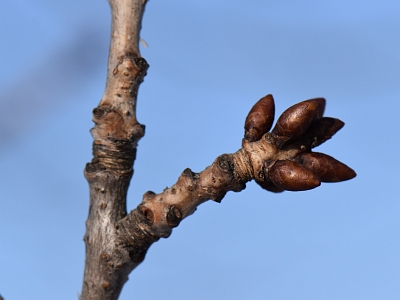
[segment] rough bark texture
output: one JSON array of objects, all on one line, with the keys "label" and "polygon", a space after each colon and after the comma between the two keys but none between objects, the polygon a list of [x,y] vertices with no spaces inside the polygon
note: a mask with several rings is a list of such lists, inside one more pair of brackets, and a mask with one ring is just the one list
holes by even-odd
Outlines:
[{"label": "rough bark texture", "polygon": [[184,170],[176,183],[158,195],[150,191],[145,193],[141,204],[128,214],[126,210],[126,196],[132,174],[138,141],[144,134],[144,127],[136,120],[136,100],[139,86],[146,74],[148,64],[140,55],[138,48],[140,26],[145,4],[145,0],[109,0],[112,11],[112,32],[106,89],[98,107],[93,110],[94,127],[91,131],[93,138],[93,160],[85,166],[85,175],[90,187],[90,205],[85,234],[86,256],[84,276],[81,299],[112,300],[118,299],[121,290],[131,271],[142,262],[150,245],[161,238],[169,237],[173,228],[178,226],[182,220],[194,212],[200,204],[210,199],[220,202],[228,191],[238,192],[244,189],[247,182],[254,179],[262,188],[273,192],[305,190],[319,186],[321,181],[336,182],[352,178],[356,175],[349,167],[324,154],[311,153],[311,149],[332,137],[345,124],[339,120],[322,117],[326,101],[321,98],[313,99],[296,104],[284,112],[271,132],[267,132],[271,127],[274,116],[274,101],[272,95],[268,95],[255,104],[245,121],[245,137],[242,142],[242,148],[233,154],[223,154],[201,173],[195,173],[188,169]]},{"label": "rough bark texture", "polygon": [[[93,119],[95,126],[91,131],[94,140],[93,145],[93,160],[85,166],[85,176],[89,183],[90,189],[90,203],[89,214],[86,224],[86,233],[84,239],[86,246],[86,255],[84,277],[81,299],[117,299],[130,271],[142,261],[144,257],[145,250],[141,250],[143,254],[131,258],[129,249],[117,230],[119,221],[126,216],[126,194],[133,172],[133,163],[135,159],[137,143],[144,134],[144,126],[138,123],[136,116],[136,102],[139,86],[145,76],[148,66],[147,62],[140,56],[138,46],[141,23],[146,1],[142,0],[109,0],[112,12],[112,26],[106,88],[98,107],[93,110]],[[143,241],[136,245],[141,249],[147,249],[151,242],[147,242],[142,231],[138,227],[132,235]]]}]

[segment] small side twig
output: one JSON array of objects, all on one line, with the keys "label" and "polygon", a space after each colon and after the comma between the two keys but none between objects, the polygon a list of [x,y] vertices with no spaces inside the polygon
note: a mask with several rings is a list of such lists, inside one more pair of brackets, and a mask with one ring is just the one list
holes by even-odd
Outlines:
[{"label": "small side twig", "polygon": [[[291,107],[282,114],[271,132],[267,132],[271,127],[274,116],[272,95],[268,95],[260,100],[249,113],[245,123],[245,137],[242,142],[242,148],[233,154],[224,154],[218,157],[213,164],[200,173],[196,173],[189,169],[185,169],[176,183],[158,195],[150,191],[145,193],[141,204],[118,223],[117,230],[131,257],[139,263],[144,257],[145,252],[149,246],[160,238],[166,238],[170,236],[172,229],[178,226],[182,220],[193,213],[200,204],[211,199],[219,203],[228,191],[240,192],[245,188],[248,181],[255,180],[262,188],[273,192],[310,190],[317,187],[323,182],[337,182],[347,180],[357,176],[352,169],[328,155],[310,151],[330,138],[345,124],[338,119],[322,117],[325,104],[325,99],[313,99],[301,102]],[[138,249],[137,242],[144,241],[143,246]],[[261,118],[257,111],[267,118]],[[265,105],[265,100],[270,101],[269,105]]]}]

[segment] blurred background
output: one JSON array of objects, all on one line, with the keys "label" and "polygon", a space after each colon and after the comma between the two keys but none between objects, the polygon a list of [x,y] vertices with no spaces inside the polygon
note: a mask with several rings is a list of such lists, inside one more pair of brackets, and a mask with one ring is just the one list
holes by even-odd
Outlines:
[{"label": "blurred background", "polygon": [[[400,1],[349,0],[217,1],[151,0],[147,5],[141,37],[150,45],[140,51],[151,66],[139,93],[137,119],[146,126],[146,135],[140,142],[128,199],[128,210],[135,208],[146,190],[157,192],[173,184],[186,166],[199,173],[220,154],[234,152],[240,148],[246,114],[257,100],[269,93],[274,94],[277,115],[299,101],[321,96],[327,99],[326,115],[341,119],[347,124],[336,136],[316,150],[330,155],[354,168],[359,176],[345,183],[327,184],[309,192],[286,192],[277,195],[264,191],[252,181],[242,193],[228,193],[221,203],[207,202],[177,228],[170,238],[161,240],[152,246],[144,262],[131,275],[119,299],[400,299],[400,201],[399,174],[400,128],[399,124],[400,96]],[[85,1],[15,0],[3,1],[0,13],[0,232],[0,294],[7,299],[77,299],[81,288],[84,259],[84,233],[89,201],[88,185],[82,174],[85,163],[91,161],[91,112],[101,98],[105,83],[110,27],[110,13],[107,1]]]}]

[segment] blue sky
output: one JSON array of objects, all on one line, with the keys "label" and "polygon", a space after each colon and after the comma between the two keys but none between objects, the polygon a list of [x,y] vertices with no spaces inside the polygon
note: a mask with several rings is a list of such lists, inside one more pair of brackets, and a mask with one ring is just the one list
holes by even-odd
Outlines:
[{"label": "blue sky", "polygon": [[[320,96],[327,98],[326,115],[341,119],[347,124],[335,137],[317,149],[334,157],[354,168],[358,175],[354,180],[337,184],[327,184],[308,192],[287,192],[277,195],[268,193],[251,182],[242,193],[228,193],[221,204],[206,202],[177,228],[169,239],[161,240],[151,247],[145,261],[131,275],[119,299],[156,299],[172,297],[176,299],[400,299],[400,211],[398,175],[400,89],[400,1],[223,1],[152,1],[148,3],[143,23],[142,36],[150,46],[141,50],[151,67],[139,92],[137,119],[146,126],[146,136],[140,141],[134,175],[128,195],[128,208],[133,209],[147,190],[158,192],[173,184],[186,167],[200,172],[219,155],[236,151],[240,146],[246,114],[258,99],[271,92],[275,97],[277,115],[296,102]],[[91,111],[99,102],[105,85],[110,19],[108,1],[86,1],[14,0],[3,3],[0,13],[1,66],[0,77],[0,239],[0,293],[7,299],[77,299],[81,286],[84,257],[84,225],[88,209],[88,187],[83,175],[84,164],[91,160]]]}]

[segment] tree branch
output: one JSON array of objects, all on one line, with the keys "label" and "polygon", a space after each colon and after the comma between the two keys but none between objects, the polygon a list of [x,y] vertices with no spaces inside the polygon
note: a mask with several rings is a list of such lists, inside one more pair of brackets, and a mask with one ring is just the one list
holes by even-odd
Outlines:
[{"label": "tree branch", "polygon": [[140,55],[138,45],[141,22],[146,2],[145,0],[109,0],[112,12],[112,26],[106,88],[98,107],[93,110],[93,119],[95,126],[91,131],[94,140],[93,145],[93,157],[92,162],[87,164],[85,170],[85,176],[89,183],[90,191],[90,203],[89,214],[86,224],[86,233],[84,239],[86,247],[86,255],[84,276],[81,299],[85,300],[92,299],[117,299],[130,271],[138,264],[130,260],[128,252],[123,246],[119,246],[119,236],[116,230],[117,224],[120,219],[126,216],[126,197],[127,191],[133,171],[133,163],[135,159],[137,143],[144,134],[144,126],[138,123],[136,116],[136,102],[139,86],[146,74],[148,64]]},{"label": "tree branch", "polygon": [[144,127],[136,119],[136,99],[139,86],[145,76],[148,65],[140,55],[138,48],[140,25],[146,0],[109,0],[112,10],[112,32],[106,89],[100,104],[93,111],[94,127],[91,131],[94,139],[92,161],[86,165],[85,176],[90,186],[90,205],[85,234],[86,256],[84,278],[81,299],[117,300],[130,272],[143,261],[149,247],[161,238],[167,238],[183,219],[192,214],[200,204],[211,199],[219,203],[228,191],[240,192],[246,187],[246,182],[254,179],[262,188],[274,192],[307,190],[317,187],[323,182],[335,182],[351,179],[356,175],[353,170],[328,155],[310,151],[330,138],[345,124],[338,119],[322,117],[326,99],[318,98],[301,102],[287,109],[279,118],[274,128],[270,132],[274,117],[274,101],[272,95],[268,95],[257,102],[250,111],[245,122],[245,133],[241,148],[235,154],[224,154],[216,158],[213,164],[198,174],[186,169],[171,188],[167,188],[161,193],[146,192],[137,208],[127,214],[126,209],[127,190],[132,176],[137,144],[144,133]]},{"label": "tree branch", "polygon": [[[189,168],[185,169],[174,185],[157,195],[150,191],[145,193],[141,204],[120,221],[117,229],[126,246],[130,251],[130,257],[140,263],[147,246],[161,238],[166,238],[170,236],[173,228],[178,226],[182,220],[193,213],[199,205],[208,200],[220,202],[228,191],[240,192],[245,188],[248,181],[254,180],[264,189],[274,192],[281,192],[285,190],[296,191],[312,189],[318,186],[323,182],[338,182],[353,178],[357,175],[352,169],[331,157],[321,153],[311,152],[311,148],[316,147],[333,136],[345,124],[337,119],[318,117],[318,104],[311,111],[315,114],[301,115],[300,110],[306,105],[317,103],[310,99],[300,103],[288,109],[289,114],[283,113],[272,132],[265,132],[271,125],[266,127],[264,123],[273,123],[269,120],[261,120],[261,123],[246,130],[245,137],[242,141],[242,148],[233,154],[224,154],[217,157],[213,164],[200,173],[194,173]],[[284,136],[277,135],[277,128],[287,131],[285,124],[289,120],[289,127],[297,126],[297,131],[292,129],[290,136],[296,138],[291,142],[282,144],[281,138],[290,139],[286,131]],[[137,235],[138,229],[145,234],[146,246],[137,251],[136,243],[141,238]],[[254,142],[249,139],[250,134],[256,127],[263,128],[264,132]],[[301,128],[305,123],[310,123],[306,128]],[[296,116],[294,124],[290,119]],[[264,100],[264,97],[255,106]],[[249,116],[253,117],[250,111]]]}]

